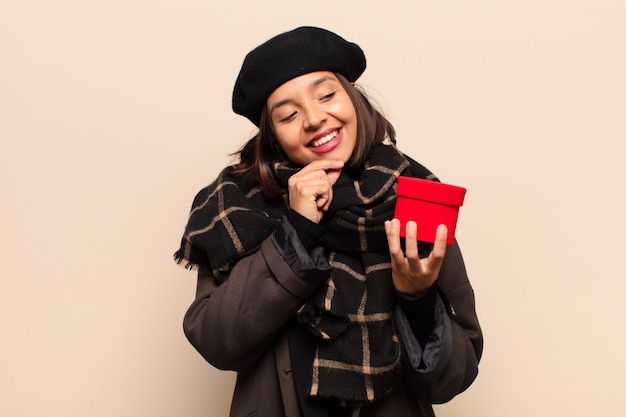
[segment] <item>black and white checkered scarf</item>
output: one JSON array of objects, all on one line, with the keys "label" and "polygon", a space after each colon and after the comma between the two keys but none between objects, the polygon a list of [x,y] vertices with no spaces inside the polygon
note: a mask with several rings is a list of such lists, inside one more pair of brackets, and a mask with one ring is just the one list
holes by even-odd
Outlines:
[{"label": "black and white checkered scarf", "polygon": [[[404,155],[392,145],[381,145],[375,148],[364,168],[356,177],[343,172],[334,186],[332,204],[320,223],[326,231],[320,243],[326,251],[332,270],[329,280],[308,298],[298,312],[298,321],[317,335],[317,345],[313,362],[310,395],[314,397],[333,400],[350,407],[359,407],[387,394],[398,381],[401,372],[400,343],[392,325],[392,316],[395,294],[391,278],[391,267],[383,221],[392,218],[396,198],[395,189],[398,176],[403,175],[435,179],[427,169]],[[227,168],[219,175],[218,179],[196,196],[180,249],[175,254],[176,262],[188,268],[203,264],[209,266],[217,280],[223,281],[234,264],[244,256],[258,250],[262,241],[272,233],[287,210],[286,197],[269,200],[263,196],[258,185],[241,178],[232,178]],[[280,183],[286,187],[287,179],[299,169],[287,163],[277,165],[275,171]]]}]

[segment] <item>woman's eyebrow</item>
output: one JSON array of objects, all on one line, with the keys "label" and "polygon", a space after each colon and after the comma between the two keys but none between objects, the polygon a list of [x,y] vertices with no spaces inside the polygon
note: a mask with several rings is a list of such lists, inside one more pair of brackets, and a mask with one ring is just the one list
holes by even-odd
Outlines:
[{"label": "woman's eyebrow", "polygon": [[273,104],[270,109],[270,114],[277,108],[283,105],[287,104],[293,100],[290,99],[283,99],[285,100],[281,100]]},{"label": "woman's eyebrow", "polygon": [[324,76],[314,81],[311,85],[313,87],[315,87],[321,84],[326,81],[331,80],[329,81],[334,81],[334,79],[332,77],[328,76]]}]

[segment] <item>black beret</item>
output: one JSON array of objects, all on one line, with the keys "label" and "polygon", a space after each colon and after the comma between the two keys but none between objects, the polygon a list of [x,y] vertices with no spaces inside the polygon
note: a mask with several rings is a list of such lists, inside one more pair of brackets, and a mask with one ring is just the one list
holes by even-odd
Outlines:
[{"label": "black beret", "polygon": [[259,127],[262,110],[270,94],[282,84],[298,76],[317,71],[329,71],[341,74],[354,83],[366,68],[366,60],[362,49],[356,44],[347,41],[333,32],[318,27],[300,27],[274,37],[254,49],[247,54],[235,83],[232,100],[232,108],[235,113],[245,116]]}]

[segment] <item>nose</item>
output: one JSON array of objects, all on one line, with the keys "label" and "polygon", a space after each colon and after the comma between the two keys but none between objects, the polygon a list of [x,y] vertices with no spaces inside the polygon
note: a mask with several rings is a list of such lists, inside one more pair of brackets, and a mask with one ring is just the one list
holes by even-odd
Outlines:
[{"label": "nose", "polygon": [[310,103],[303,109],[304,113],[304,128],[308,130],[314,130],[323,124],[326,120],[326,114],[323,109],[319,104],[315,103]]}]

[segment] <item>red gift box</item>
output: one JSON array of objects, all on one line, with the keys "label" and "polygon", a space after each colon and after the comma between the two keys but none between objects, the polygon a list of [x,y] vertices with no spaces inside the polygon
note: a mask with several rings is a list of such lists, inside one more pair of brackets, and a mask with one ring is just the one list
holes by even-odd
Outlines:
[{"label": "red gift box", "polygon": [[448,231],[447,244],[453,244],[459,209],[464,200],[466,189],[461,187],[435,181],[399,176],[397,183],[397,198],[394,215],[401,222],[400,235],[405,238],[406,223],[411,220],[417,222],[417,236],[419,241],[434,242],[438,225],[443,224],[447,226]]}]

